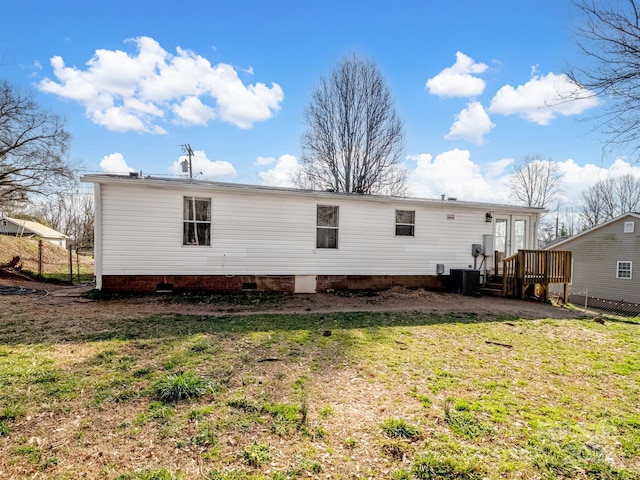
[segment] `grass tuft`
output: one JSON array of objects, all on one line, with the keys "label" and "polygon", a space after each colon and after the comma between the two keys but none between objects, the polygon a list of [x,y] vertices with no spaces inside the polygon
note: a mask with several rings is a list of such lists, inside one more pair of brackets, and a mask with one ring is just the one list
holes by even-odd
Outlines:
[{"label": "grass tuft", "polygon": [[175,409],[172,405],[157,401],[153,401],[155,402],[151,402],[146,412],[141,414],[136,417],[136,424],[140,425],[152,420],[164,421],[174,416],[175,414]]},{"label": "grass tuft", "polygon": [[420,433],[419,428],[408,423],[403,419],[387,419],[381,424],[381,428],[384,434],[389,437],[392,438],[416,439],[420,437]]},{"label": "grass tuft", "polygon": [[214,471],[210,472],[206,478],[209,480],[251,480],[251,477],[246,473],[242,471],[238,470],[230,470],[232,471],[224,472]]},{"label": "grass tuft", "polygon": [[445,402],[445,420],[453,432],[459,435],[469,438],[476,438],[493,432],[489,424],[477,421],[472,413],[466,411],[467,406],[466,402],[461,402],[459,406],[462,410],[457,410],[451,407],[455,400],[448,398]]},{"label": "grass tuft", "polygon": [[254,443],[248,446],[244,447],[242,452],[245,460],[248,465],[252,467],[259,467],[264,464],[265,464],[271,460],[271,450],[268,444],[254,442]]},{"label": "grass tuft", "polygon": [[417,458],[414,463],[412,468],[412,472],[415,477],[420,480],[480,480],[484,478],[485,474],[484,468],[475,460],[463,460],[450,456],[437,456],[432,453],[427,453]]},{"label": "grass tuft", "polygon": [[582,472],[582,478],[609,480],[625,480],[631,478],[627,473],[616,469],[608,461],[602,448],[590,444],[586,445],[576,439],[567,438],[559,440],[542,437],[540,438],[530,438],[529,445],[533,452],[534,464],[540,471],[550,478],[567,479],[576,478],[576,472]]},{"label": "grass tuft", "polygon": [[414,448],[406,440],[398,439],[389,439],[381,443],[381,450],[387,455],[395,460],[402,461],[407,458],[414,454]]},{"label": "grass tuft", "polygon": [[170,375],[164,379],[157,382],[154,387],[154,392],[157,399],[163,402],[176,402],[182,400],[200,397],[215,390],[214,386],[211,381],[195,376],[192,372],[181,373]]},{"label": "grass tuft", "polygon": [[141,470],[133,473],[129,473],[118,476],[116,480],[181,480],[185,478],[185,477],[166,468],[166,467],[162,467],[155,470]]}]

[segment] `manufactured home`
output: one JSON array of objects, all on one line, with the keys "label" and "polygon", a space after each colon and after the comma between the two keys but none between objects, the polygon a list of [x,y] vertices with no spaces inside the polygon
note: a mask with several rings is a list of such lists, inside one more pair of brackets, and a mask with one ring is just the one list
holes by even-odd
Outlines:
[{"label": "manufactured home", "polygon": [[95,227],[95,268],[97,288],[108,291],[153,292],[160,290],[230,291],[248,289],[308,293],[333,289],[380,289],[394,286],[440,288],[451,270],[479,270],[481,280],[493,273],[496,255],[506,257],[521,249],[535,249],[538,222],[543,209],[484,203],[465,202],[450,198],[430,199],[335,193],[184,179],[93,174],[83,176],[81,181],[94,183],[96,216]]},{"label": "manufactured home", "polygon": [[569,296],[572,303],[583,305],[586,300],[589,305],[631,311],[640,313],[640,273],[634,271],[640,264],[640,213],[627,213],[611,220],[549,246],[546,250],[572,250],[572,280],[569,286]]}]

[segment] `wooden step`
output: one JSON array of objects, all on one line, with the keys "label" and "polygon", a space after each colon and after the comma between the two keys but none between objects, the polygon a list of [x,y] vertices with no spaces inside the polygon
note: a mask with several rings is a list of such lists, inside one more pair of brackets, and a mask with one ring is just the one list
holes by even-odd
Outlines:
[{"label": "wooden step", "polygon": [[480,290],[482,295],[490,296],[494,296],[501,297],[502,295],[502,283],[493,282],[489,282],[481,286]]}]

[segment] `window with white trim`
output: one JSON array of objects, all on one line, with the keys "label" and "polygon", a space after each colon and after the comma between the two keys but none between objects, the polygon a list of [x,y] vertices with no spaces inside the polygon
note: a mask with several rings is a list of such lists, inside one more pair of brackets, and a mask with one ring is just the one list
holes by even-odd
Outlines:
[{"label": "window with white trim", "polygon": [[338,249],[338,224],[339,206],[331,206],[317,205],[317,225],[316,248],[327,248]]},{"label": "window with white trim", "polygon": [[401,210],[395,210],[395,232],[396,236],[414,236],[415,224],[415,211]]},{"label": "window with white trim", "polygon": [[635,222],[633,221],[626,221],[628,222],[624,222],[624,233],[634,233]]},{"label": "window with white trim", "polygon": [[631,279],[632,277],[632,261],[617,261],[617,273],[616,278]]},{"label": "window with white trim", "polygon": [[183,245],[194,246],[211,246],[211,199],[191,197],[184,197],[183,204]]}]

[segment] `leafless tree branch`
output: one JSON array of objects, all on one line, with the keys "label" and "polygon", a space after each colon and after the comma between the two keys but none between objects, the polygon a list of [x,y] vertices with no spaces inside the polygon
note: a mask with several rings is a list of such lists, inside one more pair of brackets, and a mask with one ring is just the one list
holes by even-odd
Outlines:
[{"label": "leafless tree branch", "polygon": [[305,118],[308,128],[302,139],[302,171],[293,181],[300,187],[369,194],[378,193],[401,195],[405,193],[407,188],[406,174],[400,163],[404,145],[404,132],[402,123],[396,113],[390,91],[375,64],[351,54],[343,59],[334,70],[329,78],[323,78],[318,88],[313,92],[311,102],[305,111]]},{"label": "leafless tree branch", "polygon": [[630,147],[635,154],[640,148],[640,26],[637,0],[575,0],[576,7],[582,12],[582,23],[575,33],[579,50],[586,61],[584,65],[573,65],[568,67],[567,74],[571,81],[580,88],[576,90],[575,95],[604,97],[606,103],[601,113],[593,118],[606,136],[607,147],[622,146]]},{"label": "leafless tree branch", "polygon": [[557,200],[562,190],[562,175],[557,164],[552,159],[543,159],[538,155],[530,155],[522,158],[514,163],[510,184],[510,189],[513,196],[522,204],[526,206],[544,208]]},{"label": "leafless tree branch", "polygon": [[640,180],[631,174],[626,174],[621,176],[600,181],[582,192],[580,212],[586,227],[589,228],[595,226],[629,212],[636,212],[640,211]]},{"label": "leafless tree branch", "polygon": [[56,189],[63,182],[72,182],[74,178],[72,166],[66,157],[71,135],[64,129],[64,122],[59,116],[43,111],[30,94],[24,94],[4,80],[0,85],[0,205],[18,201],[24,201],[31,194],[47,194]]}]

